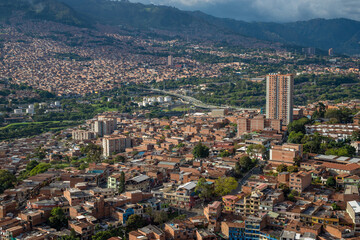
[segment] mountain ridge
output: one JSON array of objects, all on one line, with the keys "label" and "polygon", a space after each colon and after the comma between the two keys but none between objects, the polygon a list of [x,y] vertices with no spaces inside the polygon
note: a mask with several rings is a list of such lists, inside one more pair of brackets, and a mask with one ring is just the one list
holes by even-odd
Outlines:
[{"label": "mountain ridge", "polygon": [[[229,34],[237,34],[260,40],[307,47],[313,47],[325,50],[332,48],[338,53],[353,54],[360,54],[360,23],[359,21],[342,18],[336,19],[316,19],[286,23],[264,22],[248,22],[231,19],[215,17],[204,13],[200,11],[182,11],[173,7],[154,5],[147,5],[139,3],[132,3],[125,1],[87,0],[59,0],[73,7],[78,11],[91,12],[94,16],[98,10],[103,6],[110,5],[117,6],[117,9],[122,9],[121,13],[130,12],[134,15],[125,19],[124,17],[120,22],[134,26],[134,21],[137,27],[172,28],[176,31],[191,27],[200,28],[203,24],[205,29],[213,27],[212,31],[222,31]],[[89,11],[89,7],[95,3],[98,7]],[[140,17],[145,23],[138,22]],[[111,18],[111,13],[106,17]],[[114,23],[114,20],[106,23]],[[148,11],[143,14],[144,10]]]},{"label": "mountain ridge", "polygon": [[3,19],[16,11],[25,11],[27,17],[43,19],[81,27],[91,27],[97,24],[117,26],[128,26],[134,28],[141,29],[166,31],[168,35],[187,37],[217,41],[225,40],[235,45],[247,47],[277,44],[293,45],[307,47],[315,47],[326,51],[332,47],[336,53],[344,53],[349,55],[360,54],[360,22],[344,18],[332,19],[316,19],[286,23],[264,22],[248,22],[225,18],[218,18],[199,11],[183,11],[173,7],[154,5],[147,5],[140,3],[133,3],[126,1],[92,0],[14,0],[10,2],[6,0],[0,0],[0,12]]}]

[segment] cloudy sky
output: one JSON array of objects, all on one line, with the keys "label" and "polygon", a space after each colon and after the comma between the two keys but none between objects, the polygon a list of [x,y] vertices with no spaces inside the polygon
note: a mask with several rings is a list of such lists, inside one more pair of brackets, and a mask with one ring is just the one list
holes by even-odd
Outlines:
[{"label": "cloudy sky", "polygon": [[306,20],[316,18],[338,18],[342,17],[351,19],[360,20],[360,0],[129,0],[135,2],[150,3],[160,5],[165,5],[174,6],[184,10],[200,10],[204,12],[215,16],[222,17],[232,18],[240,20],[253,21],[265,21],[284,22],[302,20]]}]

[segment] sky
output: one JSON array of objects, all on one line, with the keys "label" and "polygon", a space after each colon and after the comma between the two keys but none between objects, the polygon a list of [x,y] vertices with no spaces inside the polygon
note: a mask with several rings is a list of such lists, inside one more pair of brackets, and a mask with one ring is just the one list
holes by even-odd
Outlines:
[{"label": "sky", "polygon": [[288,22],[306,20],[317,18],[324,18],[328,19],[333,18],[348,18],[356,20],[360,20],[360,0],[129,0],[133,2],[150,3],[160,5],[174,6],[183,10],[199,10],[212,15],[219,17],[231,18],[239,20],[252,21],[281,22]]}]

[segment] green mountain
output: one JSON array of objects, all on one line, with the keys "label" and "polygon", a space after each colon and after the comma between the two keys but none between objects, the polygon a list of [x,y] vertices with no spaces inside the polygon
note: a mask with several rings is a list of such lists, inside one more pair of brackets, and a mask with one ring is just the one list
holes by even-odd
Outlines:
[{"label": "green mountain", "polygon": [[192,14],[215,25],[230,29],[240,34],[241,34],[263,40],[278,42],[309,47],[314,47],[326,50],[332,48],[339,53],[345,53],[351,55],[356,54],[360,54],[360,22],[348,19],[332,19],[328,20],[322,19],[315,19],[307,21],[301,21],[289,23],[273,23],[253,22],[251,23],[237,20],[216,18],[200,12],[195,12]]},{"label": "green mountain", "polygon": [[26,18],[46,20],[77,26],[89,26],[90,21],[80,14],[65,4],[55,0],[0,0],[0,20],[6,20],[11,17],[22,15],[26,20]]},{"label": "green mountain", "polygon": [[90,17],[103,24],[120,25],[125,25],[140,28],[160,29],[172,31],[176,34],[183,32],[192,35],[203,35],[204,37],[218,39],[221,31],[223,36],[236,34],[267,41],[309,47],[314,47],[326,50],[333,48],[337,53],[356,54],[360,54],[360,22],[347,19],[330,19],[332,20],[318,19],[288,23],[280,23],[246,22],[229,19],[217,18],[198,11],[194,12],[182,11],[172,7],[150,5],[146,5],[138,3],[131,3],[127,1],[91,0],[59,0],[69,5],[79,12]]},{"label": "green mountain", "polygon": [[94,26],[96,22],[101,25],[109,25],[136,28],[142,30],[152,31],[175,37],[179,36],[202,40],[225,41],[234,45],[239,45],[250,47],[267,47],[274,43],[278,43],[308,47],[314,47],[325,50],[333,48],[336,53],[355,54],[360,54],[360,22],[347,19],[333,19],[329,20],[319,19],[289,23],[279,23],[247,22],[214,17],[198,11],[194,12],[184,11],[171,7],[131,3],[125,0],[119,1],[109,0],[0,0],[0,19],[5,19],[19,12],[24,12],[26,17],[42,19],[78,26]]},{"label": "green mountain", "polygon": [[179,29],[183,27],[188,27],[193,24],[198,24],[202,23],[206,24],[206,22],[196,17],[172,7],[164,7],[152,5],[146,5],[138,3],[132,3],[124,1],[93,0],[92,0],[58,0],[70,6],[77,11],[87,15],[90,18],[96,19],[100,24],[121,25],[128,25],[132,27],[143,28]]}]

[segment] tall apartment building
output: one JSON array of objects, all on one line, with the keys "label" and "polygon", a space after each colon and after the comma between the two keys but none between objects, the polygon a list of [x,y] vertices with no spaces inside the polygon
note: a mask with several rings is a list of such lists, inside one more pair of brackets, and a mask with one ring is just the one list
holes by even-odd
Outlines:
[{"label": "tall apartment building", "polygon": [[168,66],[172,66],[173,64],[173,57],[174,56],[170,55],[168,57]]},{"label": "tall apartment building", "polygon": [[125,136],[118,136],[116,137],[110,136],[103,138],[102,146],[103,144],[103,153],[104,157],[107,157],[113,154],[114,153],[124,152],[126,148],[131,148],[132,146],[132,139]]},{"label": "tall apartment building", "polygon": [[266,76],[266,119],[278,119],[282,120],[282,123],[288,125],[293,119],[293,100],[294,76],[291,74],[282,75],[278,74],[271,74]]},{"label": "tall apartment building", "polygon": [[107,118],[105,119],[97,120],[91,123],[91,131],[95,133],[99,136],[101,137],[105,135],[109,135],[113,133],[117,128],[117,120],[114,118]]},{"label": "tall apartment building", "polygon": [[94,139],[95,137],[95,136],[94,132],[89,131],[85,130],[73,130],[72,132],[72,136],[73,140],[78,140],[80,141]]}]

